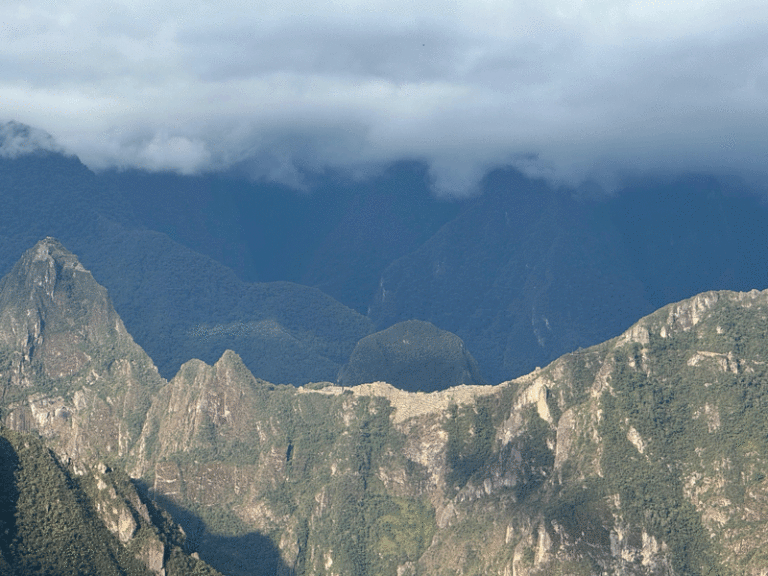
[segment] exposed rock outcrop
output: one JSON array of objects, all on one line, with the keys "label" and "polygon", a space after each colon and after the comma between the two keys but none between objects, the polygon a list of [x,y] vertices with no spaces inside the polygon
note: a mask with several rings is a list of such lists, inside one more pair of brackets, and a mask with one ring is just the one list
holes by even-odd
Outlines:
[{"label": "exposed rock outcrop", "polygon": [[768,292],[712,292],[660,309],[611,341],[569,354],[526,376],[495,386],[458,386],[438,392],[409,393],[382,381],[350,387],[275,385],[253,377],[236,354],[227,351],[214,365],[192,360],[169,382],[163,381],[121,327],[104,294],[94,287],[86,298],[78,287],[93,280],[50,241],[25,255],[25,273],[0,284],[3,403],[3,421],[12,428],[38,431],[69,468],[91,483],[97,512],[107,530],[157,574],[168,568],[174,545],[168,540],[145,538],[148,509],[122,489],[106,467],[125,466],[154,498],[192,516],[198,551],[232,575],[262,573],[393,575],[459,573],[538,575],[555,573],[629,575],[707,574],[707,570],[758,575],[767,563],[768,435],[763,411],[768,402],[768,350],[765,343]]}]

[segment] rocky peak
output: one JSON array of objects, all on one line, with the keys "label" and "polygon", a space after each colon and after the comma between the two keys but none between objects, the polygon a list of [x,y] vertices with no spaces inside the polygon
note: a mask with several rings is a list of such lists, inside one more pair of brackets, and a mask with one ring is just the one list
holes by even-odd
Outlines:
[{"label": "rocky peak", "polygon": [[73,254],[61,245],[56,239],[47,237],[26,252],[10,273],[0,283],[0,340],[10,355],[10,360],[15,369],[15,384],[32,383],[23,377],[26,372],[39,369],[48,378],[60,378],[76,374],[93,356],[92,352],[113,340],[131,340],[114,309],[105,289],[99,285]]},{"label": "rocky peak", "polygon": [[106,291],[81,264],[78,259],[55,239],[47,237],[27,251],[0,283],[0,399],[2,405],[2,420],[7,426],[20,430],[36,430],[51,441],[58,455],[66,461],[80,458],[85,452],[97,455],[124,454],[140,431],[141,415],[146,414],[151,394],[163,383],[153,363],[126,331]]},{"label": "rocky peak", "polygon": [[36,309],[42,313],[60,312],[65,313],[72,313],[72,304],[88,300],[89,307],[111,308],[111,304],[107,305],[108,297],[105,289],[96,283],[89,271],[84,268],[75,255],[70,252],[55,238],[47,237],[25,252],[9,274],[0,281],[0,296],[5,316],[8,308],[32,310]]},{"label": "rocky peak", "polygon": [[[235,576],[268,559],[260,573],[393,575],[459,573],[538,575],[547,573],[637,575],[733,573],[764,574],[768,541],[764,528],[768,515],[768,455],[766,334],[768,292],[711,292],[661,308],[609,342],[571,353],[530,374],[497,386],[458,386],[430,393],[396,389],[390,376],[351,387],[273,385],[255,378],[235,353],[227,352],[214,364],[190,360],[169,383],[160,379],[146,356],[124,332],[105,292],[60,244],[48,238],[27,253],[0,288],[0,387],[19,382],[2,404],[2,420],[9,428],[38,430],[64,462],[77,461],[84,477],[92,473],[106,528],[127,545],[141,536],[142,507],[117,504],[102,463],[126,466],[158,500],[195,515],[189,525],[202,555]],[[450,348],[462,359],[460,340],[431,326],[406,324],[360,348],[383,369],[394,362],[408,369],[434,349]],[[217,533],[244,537],[267,535],[242,568],[243,546],[228,551]],[[164,550],[157,546],[142,558],[159,573]]]},{"label": "rocky peak", "polygon": [[149,465],[148,453],[152,453],[154,458],[168,456],[178,452],[213,454],[221,447],[239,444],[245,445],[252,441],[253,419],[253,407],[257,402],[257,390],[259,383],[247,369],[238,354],[227,350],[222,357],[212,366],[194,358],[183,365],[176,376],[156,394],[145,420],[141,437],[133,452],[133,466],[131,474],[138,477],[145,473]]}]

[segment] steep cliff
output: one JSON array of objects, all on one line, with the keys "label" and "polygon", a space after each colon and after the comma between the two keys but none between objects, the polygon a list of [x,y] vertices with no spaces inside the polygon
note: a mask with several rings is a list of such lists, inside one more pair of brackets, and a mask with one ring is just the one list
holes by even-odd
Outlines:
[{"label": "steep cliff", "polygon": [[[67,300],[66,278],[91,283],[75,261],[53,257],[54,245],[49,240],[22,258],[20,277],[2,283],[3,419],[8,427],[38,431],[73,470],[98,471],[98,463],[125,468],[144,490],[182,522],[201,557],[226,574],[333,574],[344,575],[489,574],[531,576],[540,574],[685,575],[764,573],[768,540],[768,425],[762,415],[768,402],[768,292],[711,292],[659,309],[610,342],[569,354],[526,376],[494,386],[459,386],[433,393],[408,393],[381,381],[343,389],[325,382],[299,387],[271,384],[253,377],[236,354],[227,351],[215,365],[189,361],[169,383],[161,379],[112,314],[105,294],[97,289]],[[117,511],[102,518],[118,537],[133,530]]]},{"label": "steep cliff", "polygon": [[198,559],[185,553],[185,535],[159,508],[143,500],[125,474],[107,467],[102,463],[88,469],[82,462],[75,468],[66,468],[37,436],[0,428],[0,477],[3,482],[3,497],[0,506],[0,572],[5,576],[185,576],[193,573],[202,576],[218,576],[217,572]]},{"label": "steep cliff", "polygon": [[564,356],[546,368],[498,386],[458,387],[435,393],[407,393],[382,382],[343,390],[332,386],[309,388],[276,387],[250,377],[234,354],[227,354],[214,367],[195,362],[185,367],[154,404],[135,456],[135,474],[150,478],[157,497],[194,509],[211,527],[234,534],[257,530],[277,545],[286,567],[300,574],[760,574],[766,564],[765,549],[768,431],[761,415],[768,398],[765,335],[768,293],[712,292],[661,309],[612,341]]},{"label": "steep cliff", "polygon": [[[141,433],[143,421],[154,394],[164,383],[148,356],[131,340],[105,291],[75,257],[52,238],[45,239],[27,252],[0,284],[0,406],[4,477],[3,489],[14,494],[6,504],[3,556],[17,574],[184,574],[198,562],[183,553],[184,535],[140,496],[120,466]],[[199,574],[215,573],[200,563]],[[46,440],[44,444],[29,432],[36,432]]]}]

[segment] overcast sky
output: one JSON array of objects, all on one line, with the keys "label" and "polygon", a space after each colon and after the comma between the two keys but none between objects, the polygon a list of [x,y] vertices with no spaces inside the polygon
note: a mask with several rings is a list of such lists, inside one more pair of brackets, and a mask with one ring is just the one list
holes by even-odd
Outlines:
[{"label": "overcast sky", "polygon": [[465,194],[488,167],[512,163],[532,173],[575,184],[591,176],[608,186],[625,171],[729,170],[757,175],[768,173],[768,3],[764,0],[524,0],[454,2],[429,0],[247,1],[107,0],[7,1],[0,3],[0,119],[21,121],[51,133],[58,143],[94,169],[117,165],[195,173],[246,161],[255,174],[292,183],[301,178],[296,169],[319,170],[326,166],[360,169],[407,157],[429,161],[438,191]]}]

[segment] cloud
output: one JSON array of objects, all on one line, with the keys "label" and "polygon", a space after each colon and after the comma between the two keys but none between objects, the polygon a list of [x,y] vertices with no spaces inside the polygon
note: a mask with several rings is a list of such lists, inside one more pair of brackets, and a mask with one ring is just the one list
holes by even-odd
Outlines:
[{"label": "cloud", "polygon": [[592,178],[610,187],[622,174],[649,171],[721,170],[764,175],[768,150],[768,8],[760,1],[626,0],[480,0],[476,2],[380,0],[297,3],[271,0],[254,5],[232,0],[217,2],[70,0],[56,3],[34,0],[0,7],[4,36],[10,40],[0,56],[0,115],[45,129],[91,167],[128,166],[193,173],[247,162],[255,175],[301,185],[301,173],[330,166],[358,170],[406,157],[428,161],[438,191],[454,194],[470,192],[487,168],[512,162],[530,173],[573,184]]},{"label": "cloud", "polygon": [[0,157],[7,158],[16,158],[21,155],[28,154],[39,151],[63,152],[61,146],[57,144],[51,135],[42,130],[24,125],[14,121],[9,121],[4,123],[0,123]]}]

